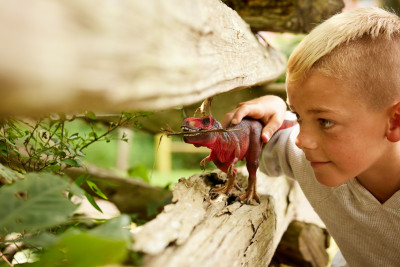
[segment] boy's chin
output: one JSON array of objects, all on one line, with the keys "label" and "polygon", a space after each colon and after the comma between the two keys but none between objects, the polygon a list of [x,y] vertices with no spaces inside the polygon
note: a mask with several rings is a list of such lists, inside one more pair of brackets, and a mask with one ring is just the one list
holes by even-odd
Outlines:
[{"label": "boy's chin", "polygon": [[343,179],[336,177],[319,175],[315,174],[317,181],[321,184],[328,187],[336,187],[341,185],[349,181],[351,179]]}]

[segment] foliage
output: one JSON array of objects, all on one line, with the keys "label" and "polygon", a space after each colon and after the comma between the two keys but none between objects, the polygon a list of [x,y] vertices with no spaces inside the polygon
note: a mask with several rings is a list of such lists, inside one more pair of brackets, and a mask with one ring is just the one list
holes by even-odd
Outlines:
[{"label": "foliage", "polygon": [[[108,142],[114,138],[109,136],[115,129],[129,124],[135,127],[139,127],[138,118],[149,115],[144,113],[122,113],[116,121],[111,122],[99,121],[96,115],[89,111],[83,116],[68,117],[63,114],[39,119],[37,121],[6,118],[0,119],[0,202],[3,206],[0,210],[0,257],[5,258],[1,251],[10,244],[14,244],[19,248],[13,259],[13,264],[20,264],[24,266],[97,266],[120,263],[126,259],[130,242],[128,227],[131,221],[129,216],[123,215],[108,221],[95,221],[73,216],[77,206],[70,201],[72,195],[85,196],[94,207],[101,211],[92,196],[79,187],[85,184],[98,196],[107,200],[107,198],[97,185],[97,181],[85,175],[81,175],[72,183],[63,174],[64,169],[72,167],[80,167],[85,156],[84,150],[91,145],[100,141]],[[68,130],[67,124],[77,118],[85,119],[91,129],[87,134]],[[138,259],[137,255],[130,255],[131,259]],[[125,136],[121,136],[123,141],[127,141]]]},{"label": "foliage", "polygon": [[[87,112],[84,117],[90,126],[91,130],[88,134],[82,134],[78,132],[69,132],[65,124],[77,118],[63,115],[54,116],[46,118],[41,118],[36,121],[17,120],[10,118],[0,120],[0,155],[7,166],[19,172],[38,171],[46,170],[62,174],[62,170],[69,167],[78,167],[82,165],[81,159],[85,157],[84,150],[92,144],[101,141],[111,142],[110,133],[122,126],[129,124],[140,126],[137,118],[148,115],[145,113],[122,113],[116,122],[108,122],[106,131],[100,134],[97,130],[96,126],[98,123],[96,115],[91,112]],[[123,135],[122,140],[127,141]]]},{"label": "foliage", "polygon": [[6,185],[1,188],[0,195],[0,203],[2,203],[2,209],[0,209],[0,234],[6,234],[12,232],[23,232],[29,230],[36,230],[55,226],[66,221],[68,217],[73,213],[76,208],[74,204],[61,194],[65,191],[73,192],[76,195],[82,195],[81,190],[73,184],[68,183],[68,181],[60,177],[47,173],[40,174],[34,173],[29,173],[24,179],[18,180],[11,185]]},{"label": "foliage", "polygon": [[83,266],[81,267],[101,266],[107,264],[112,264],[121,262],[126,258],[130,241],[129,236],[129,231],[126,227],[130,224],[130,220],[127,214],[113,219],[98,227],[91,230],[70,229],[58,237],[58,241],[53,245],[44,249],[44,253],[40,261],[29,266],[47,266],[51,267],[55,266],[76,267]]},{"label": "foliage", "polygon": [[[18,252],[14,258],[14,263],[25,262],[27,266],[96,266],[121,262],[126,258],[130,241],[128,228],[130,221],[129,216],[125,215],[115,218],[90,230],[85,229],[86,224],[78,219],[71,216],[77,207],[69,201],[63,192],[70,192],[76,195],[82,195],[82,190],[73,183],[68,182],[66,178],[51,173],[31,173],[11,184],[4,185],[0,191],[0,200],[2,204],[0,211],[0,236],[3,236],[4,242],[0,243],[0,246],[4,246],[8,243],[18,243],[22,241],[27,248]],[[16,232],[20,233],[17,237],[7,238],[6,233]],[[39,261],[29,264],[28,256],[36,260],[40,258]]]}]

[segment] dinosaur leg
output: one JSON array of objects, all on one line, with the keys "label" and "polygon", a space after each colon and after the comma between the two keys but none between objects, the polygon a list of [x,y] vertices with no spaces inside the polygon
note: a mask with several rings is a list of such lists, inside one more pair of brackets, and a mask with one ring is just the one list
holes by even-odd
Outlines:
[{"label": "dinosaur leg", "polygon": [[258,160],[254,161],[256,162],[251,162],[247,163],[247,168],[249,173],[248,186],[246,190],[243,194],[239,196],[240,201],[245,201],[246,204],[250,204],[251,200],[253,199],[260,203],[260,199],[259,196],[256,191],[256,182],[257,180],[256,175],[256,171],[258,167]]},{"label": "dinosaur leg", "polygon": [[211,190],[211,193],[221,194],[225,194],[229,196],[232,194],[234,188],[241,190],[241,189],[237,183],[236,179],[237,173],[237,171],[231,164],[228,168],[227,173],[227,177],[228,179],[225,185],[219,188],[215,188]]},{"label": "dinosaur leg", "polygon": [[200,165],[201,170],[203,170],[203,172],[206,168],[206,163],[212,160],[211,158],[211,154],[205,158],[201,160]]}]

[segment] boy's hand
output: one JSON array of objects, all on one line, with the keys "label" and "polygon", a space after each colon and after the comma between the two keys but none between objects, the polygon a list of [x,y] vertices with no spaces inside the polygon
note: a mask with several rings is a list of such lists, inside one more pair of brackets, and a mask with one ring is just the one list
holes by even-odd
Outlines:
[{"label": "boy's hand", "polygon": [[236,109],[226,114],[222,122],[222,126],[225,128],[231,124],[239,124],[244,117],[250,117],[254,119],[258,119],[262,121],[265,126],[262,131],[262,136],[263,142],[268,142],[272,136],[280,127],[284,121],[285,113],[287,109],[285,102],[280,98],[276,96],[268,95],[245,102],[239,104]]}]

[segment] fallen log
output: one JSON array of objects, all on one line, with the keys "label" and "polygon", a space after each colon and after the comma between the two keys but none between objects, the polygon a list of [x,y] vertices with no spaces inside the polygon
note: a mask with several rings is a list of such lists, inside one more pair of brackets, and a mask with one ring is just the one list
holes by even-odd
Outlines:
[{"label": "fallen log", "polygon": [[281,32],[304,33],[308,33],[317,25],[327,19],[334,14],[339,13],[344,6],[344,2],[341,0],[300,0],[296,1],[292,0],[256,0],[252,1],[236,0],[224,0],[222,1],[238,12],[238,13],[250,26],[253,31],[268,31]]},{"label": "fallen log", "polygon": [[63,112],[72,113],[84,110],[107,112],[119,112],[123,110],[160,110],[193,103],[220,93],[268,82],[276,79],[285,71],[285,57],[274,48],[263,46],[238,14],[219,0],[158,0],[136,1],[127,0],[115,1],[100,0],[95,2],[76,0],[64,1],[32,0],[0,1],[0,37],[2,41],[0,53],[0,95],[3,103],[0,107],[0,114],[25,115],[31,116],[51,112]]},{"label": "fallen log", "polygon": [[[284,177],[270,178],[259,172],[258,177],[258,190],[261,200],[261,204],[254,203],[249,206],[233,200],[235,198],[221,195],[214,199],[210,199],[209,190],[216,184],[222,184],[226,178],[220,171],[193,176],[188,179],[182,179],[174,186],[172,204],[165,206],[164,211],[151,221],[133,230],[134,243],[133,250],[144,254],[144,266],[194,266],[246,266],[267,266],[270,261],[279,242],[288,225],[295,217],[298,211],[297,200],[303,199],[304,196],[295,182]],[[238,175],[238,183],[244,189],[247,185],[247,171],[241,168]]]}]

